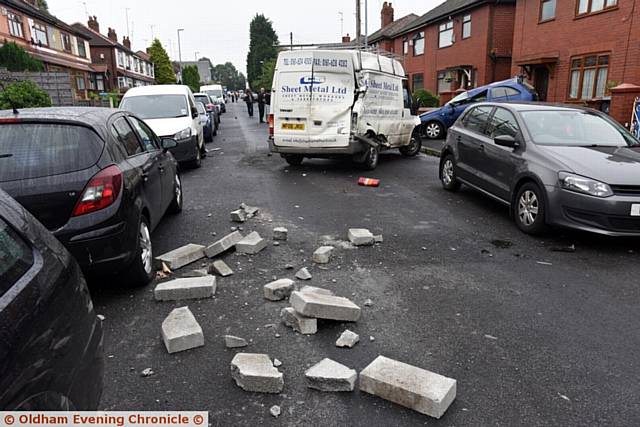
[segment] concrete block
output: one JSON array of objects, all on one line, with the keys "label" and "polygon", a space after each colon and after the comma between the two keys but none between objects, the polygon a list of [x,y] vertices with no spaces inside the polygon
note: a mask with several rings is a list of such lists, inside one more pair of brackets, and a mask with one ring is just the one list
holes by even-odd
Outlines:
[{"label": "concrete block", "polygon": [[247,219],[252,218],[258,214],[259,210],[259,208],[246,205],[247,204],[243,203],[240,205],[240,209],[244,211],[246,215]]},{"label": "concrete block", "polygon": [[435,418],[441,418],[456,396],[456,380],[416,367],[380,356],[360,373],[360,390],[412,409]]},{"label": "concrete block", "polygon": [[288,238],[288,229],[283,227],[278,227],[273,229],[273,240],[280,241],[286,241]]},{"label": "concrete block", "polygon": [[215,260],[210,267],[210,271],[223,277],[227,277],[233,275],[234,273],[232,269],[223,261],[221,260]]},{"label": "concrete block", "polygon": [[164,254],[156,258],[156,262],[160,265],[164,262],[171,270],[177,270],[204,257],[204,246],[195,244],[189,244]]},{"label": "concrete block", "polygon": [[231,369],[232,377],[238,386],[244,390],[251,392],[274,393],[280,393],[284,386],[283,374],[274,367],[268,355],[264,354],[238,353],[231,362]]},{"label": "concrete block", "polygon": [[306,381],[309,388],[327,392],[344,392],[353,391],[357,377],[357,372],[353,369],[347,367],[330,359],[326,358],[309,369],[305,373]]},{"label": "concrete block", "polygon": [[305,335],[311,335],[317,333],[317,319],[303,316],[298,313],[291,307],[286,307],[281,310],[281,316],[283,323],[287,326],[292,328],[293,330]]},{"label": "concrete block", "polygon": [[355,246],[372,246],[375,242],[375,238],[373,234],[369,230],[365,229],[349,229],[348,234],[348,238],[351,243]]},{"label": "concrete block", "polygon": [[198,270],[193,270],[184,274],[183,276],[184,278],[188,278],[205,277],[209,275],[209,273],[207,269],[196,269]]},{"label": "concrete block", "polygon": [[383,235],[374,235],[374,242],[377,243],[383,243],[384,241]]},{"label": "concrete block", "polygon": [[312,258],[315,263],[321,264],[325,264],[329,263],[334,249],[332,246],[322,246],[315,251]]},{"label": "concrete block", "polygon": [[337,347],[348,348],[353,348],[359,341],[359,335],[349,330],[345,330],[338,339],[335,344]]},{"label": "concrete block", "polygon": [[305,292],[321,294],[326,295],[334,295],[333,291],[326,289],[307,285],[298,291],[305,293]]},{"label": "concrete block", "polygon": [[213,258],[223,253],[232,248],[239,242],[243,239],[242,233],[235,231],[214,243],[208,247],[204,250],[204,254],[209,258]]},{"label": "concrete block", "polygon": [[243,254],[247,254],[251,255],[256,254],[265,249],[267,245],[267,241],[260,236],[257,232],[252,232],[239,242],[236,245],[236,252]]},{"label": "concrete block", "polygon": [[234,336],[229,335],[225,335],[223,338],[225,343],[226,348],[240,348],[248,346],[248,344],[246,340],[242,338]]},{"label": "concrete block", "polygon": [[281,279],[270,283],[264,286],[264,297],[269,300],[274,301],[279,301],[285,299],[289,297],[293,291],[295,287],[295,281],[288,279]]},{"label": "concrete block", "polygon": [[335,296],[319,294],[308,292],[292,292],[290,299],[290,304],[297,312],[307,317],[352,322],[357,321],[360,317],[362,309],[346,298]]},{"label": "concrete block", "polygon": [[296,273],[295,277],[300,280],[311,280],[312,278],[312,276],[308,269],[306,267],[301,269]]},{"label": "concrete block", "polygon": [[230,217],[233,222],[242,223],[244,223],[247,219],[247,217],[245,211],[241,209],[240,209],[233,211],[230,213]]},{"label": "concrete block", "polygon": [[216,280],[214,276],[209,275],[204,277],[186,278],[177,279],[162,283],[157,285],[154,290],[154,296],[157,301],[173,301],[189,299],[196,299],[209,298],[214,296],[216,291]]},{"label": "concrete block", "polygon": [[162,323],[162,335],[163,341],[167,350],[170,354],[204,346],[204,338],[202,330],[192,313],[188,307],[175,308]]}]

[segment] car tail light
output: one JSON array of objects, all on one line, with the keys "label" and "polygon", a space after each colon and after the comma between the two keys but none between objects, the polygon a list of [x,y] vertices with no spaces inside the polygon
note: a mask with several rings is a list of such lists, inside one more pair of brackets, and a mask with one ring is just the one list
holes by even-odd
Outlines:
[{"label": "car tail light", "polygon": [[123,176],[121,171],[117,166],[113,165],[102,170],[91,179],[85,188],[73,212],[72,216],[76,217],[101,210],[113,204],[117,199],[122,189]]},{"label": "car tail light", "polygon": [[272,136],[274,135],[274,114],[269,114],[267,118],[269,130],[269,135]]},{"label": "car tail light", "polygon": [[207,111],[212,112],[215,107],[215,105],[211,103],[210,103],[206,105]]}]

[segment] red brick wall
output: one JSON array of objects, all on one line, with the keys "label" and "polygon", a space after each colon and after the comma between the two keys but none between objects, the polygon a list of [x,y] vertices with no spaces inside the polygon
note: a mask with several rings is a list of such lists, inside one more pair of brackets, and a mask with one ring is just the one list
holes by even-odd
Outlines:
[{"label": "red brick wall", "polygon": [[[92,60],[94,64],[107,65],[109,73],[109,77],[108,82],[106,82],[107,87],[104,89],[110,90],[118,88],[117,76],[116,67],[116,59],[114,53],[114,48],[108,47],[91,47],[91,52]],[[104,55],[104,59],[99,58],[102,53]]]}]

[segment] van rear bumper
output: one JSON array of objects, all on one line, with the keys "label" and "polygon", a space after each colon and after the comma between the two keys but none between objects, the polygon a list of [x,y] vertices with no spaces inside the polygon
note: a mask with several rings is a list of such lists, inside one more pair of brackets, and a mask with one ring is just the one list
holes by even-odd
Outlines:
[{"label": "van rear bumper", "polygon": [[302,146],[298,147],[292,147],[276,146],[273,141],[274,140],[269,139],[269,148],[271,153],[288,154],[293,154],[302,155],[306,157],[318,158],[351,155],[362,153],[365,149],[364,145],[358,141],[352,140],[347,147],[328,147],[324,148],[314,147],[306,147]]}]

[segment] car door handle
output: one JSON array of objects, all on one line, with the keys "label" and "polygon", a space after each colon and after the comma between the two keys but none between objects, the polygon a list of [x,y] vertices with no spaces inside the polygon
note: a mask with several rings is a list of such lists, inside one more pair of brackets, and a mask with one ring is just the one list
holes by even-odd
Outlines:
[{"label": "car door handle", "polygon": [[480,144],[480,148],[479,146],[480,151],[485,151],[485,146],[484,144]]}]

